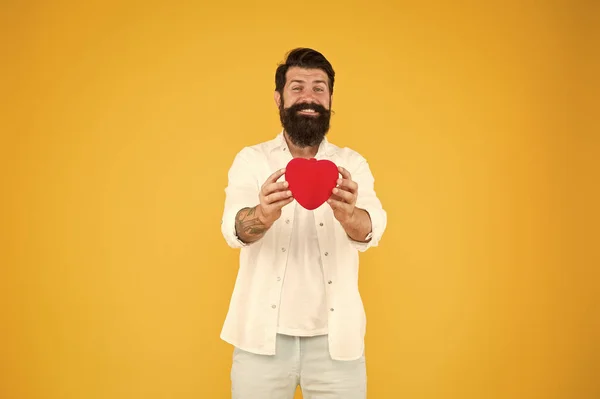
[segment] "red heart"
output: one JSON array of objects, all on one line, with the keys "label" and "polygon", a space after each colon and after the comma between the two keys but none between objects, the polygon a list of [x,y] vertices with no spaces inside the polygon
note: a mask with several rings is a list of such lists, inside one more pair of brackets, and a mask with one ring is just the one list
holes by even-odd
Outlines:
[{"label": "red heart", "polygon": [[338,177],[338,168],[334,163],[328,160],[322,160],[299,158],[295,158],[290,161],[286,167],[285,178],[289,185],[289,189],[297,202],[302,206],[308,210],[314,210],[324,203],[332,195],[332,190],[336,185]]}]

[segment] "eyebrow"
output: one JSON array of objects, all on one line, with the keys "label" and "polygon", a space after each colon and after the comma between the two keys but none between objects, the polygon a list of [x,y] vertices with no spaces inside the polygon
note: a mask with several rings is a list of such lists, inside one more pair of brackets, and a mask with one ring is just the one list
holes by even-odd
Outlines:
[{"label": "eyebrow", "polygon": [[[290,83],[301,83],[303,84],[307,82],[304,80],[298,79],[294,79],[289,82]],[[319,83],[326,84],[328,83],[324,80],[316,80],[312,82],[317,84]]]}]

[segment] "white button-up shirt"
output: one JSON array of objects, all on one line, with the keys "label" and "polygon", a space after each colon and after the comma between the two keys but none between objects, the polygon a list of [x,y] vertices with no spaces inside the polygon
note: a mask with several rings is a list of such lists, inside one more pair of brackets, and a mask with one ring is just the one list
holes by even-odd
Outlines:
[{"label": "white button-up shirt", "polygon": [[[257,206],[259,190],[269,176],[277,170],[285,167],[292,157],[282,132],[275,139],[259,144],[244,148],[237,154],[229,171],[221,230],[226,241],[232,248],[241,248],[238,274],[221,334],[223,340],[243,350],[258,354],[271,355],[275,354],[280,302],[283,282],[281,278],[285,274],[294,218],[294,202],[283,207],[281,216],[259,241],[248,244],[241,242],[235,233],[235,216],[241,208]],[[358,194],[356,206],[368,211],[372,225],[372,237],[366,244],[352,240],[334,217],[330,206],[325,203],[313,211],[324,275],[326,304],[328,311],[328,337],[331,358],[338,360],[356,360],[363,354],[366,323],[364,307],[358,288],[359,253],[379,244],[387,223],[387,216],[374,190],[374,179],[366,160],[354,150],[335,146],[324,139],[320,145],[315,158],[329,160],[347,169],[358,186]]]}]

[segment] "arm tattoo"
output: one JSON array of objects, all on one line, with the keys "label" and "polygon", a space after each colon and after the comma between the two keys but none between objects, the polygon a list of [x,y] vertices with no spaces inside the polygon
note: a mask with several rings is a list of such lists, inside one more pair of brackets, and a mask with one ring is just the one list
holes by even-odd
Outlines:
[{"label": "arm tattoo", "polygon": [[237,213],[235,224],[236,232],[242,241],[250,242],[258,240],[268,229],[258,218],[255,213],[256,209],[255,207],[251,208],[244,208]]}]

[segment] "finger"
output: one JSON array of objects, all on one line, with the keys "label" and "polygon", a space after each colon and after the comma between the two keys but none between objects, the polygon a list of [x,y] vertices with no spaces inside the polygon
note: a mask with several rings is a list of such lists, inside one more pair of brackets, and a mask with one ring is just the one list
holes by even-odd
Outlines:
[{"label": "finger", "polygon": [[279,178],[285,174],[285,168],[283,168],[278,170],[269,176],[263,185],[263,187],[271,183],[275,183]]},{"label": "finger", "polygon": [[282,208],[286,205],[292,202],[294,199],[293,197],[289,197],[289,198],[274,202],[266,206],[269,211],[272,211],[277,210]]},{"label": "finger", "polygon": [[286,180],[282,182],[271,183],[263,185],[262,192],[265,196],[273,193],[286,190],[289,186],[289,184]]},{"label": "finger", "polygon": [[350,172],[346,169],[340,166],[339,168],[338,166],[338,170],[344,179],[352,180],[351,176]]},{"label": "finger", "polygon": [[348,213],[349,215],[352,207],[352,206],[342,201],[338,201],[332,198],[331,198],[327,201],[330,206],[331,206],[332,210],[337,211],[342,211]]},{"label": "finger", "polygon": [[343,201],[342,198],[337,195],[333,194],[329,197],[332,199],[338,201]]},{"label": "finger", "polygon": [[264,203],[268,205],[277,202],[281,200],[285,200],[291,197],[292,195],[291,190],[286,190],[288,191],[281,191],[269,194],[264,197]]},{"label": "finger", "polygon": [[339,188],[335,188],[332,190],[333,194],[337,195],[341,200],[342,201],[350,204],[354,203],[355,199],[355,195],[352,193]]},{"label": "finger", "polygon": [[358,184],[355,182],[351,180],[347,179],[338,179],[337,181],[338,187],[344,189],[353,193],[357,193],[358,189]]}]

